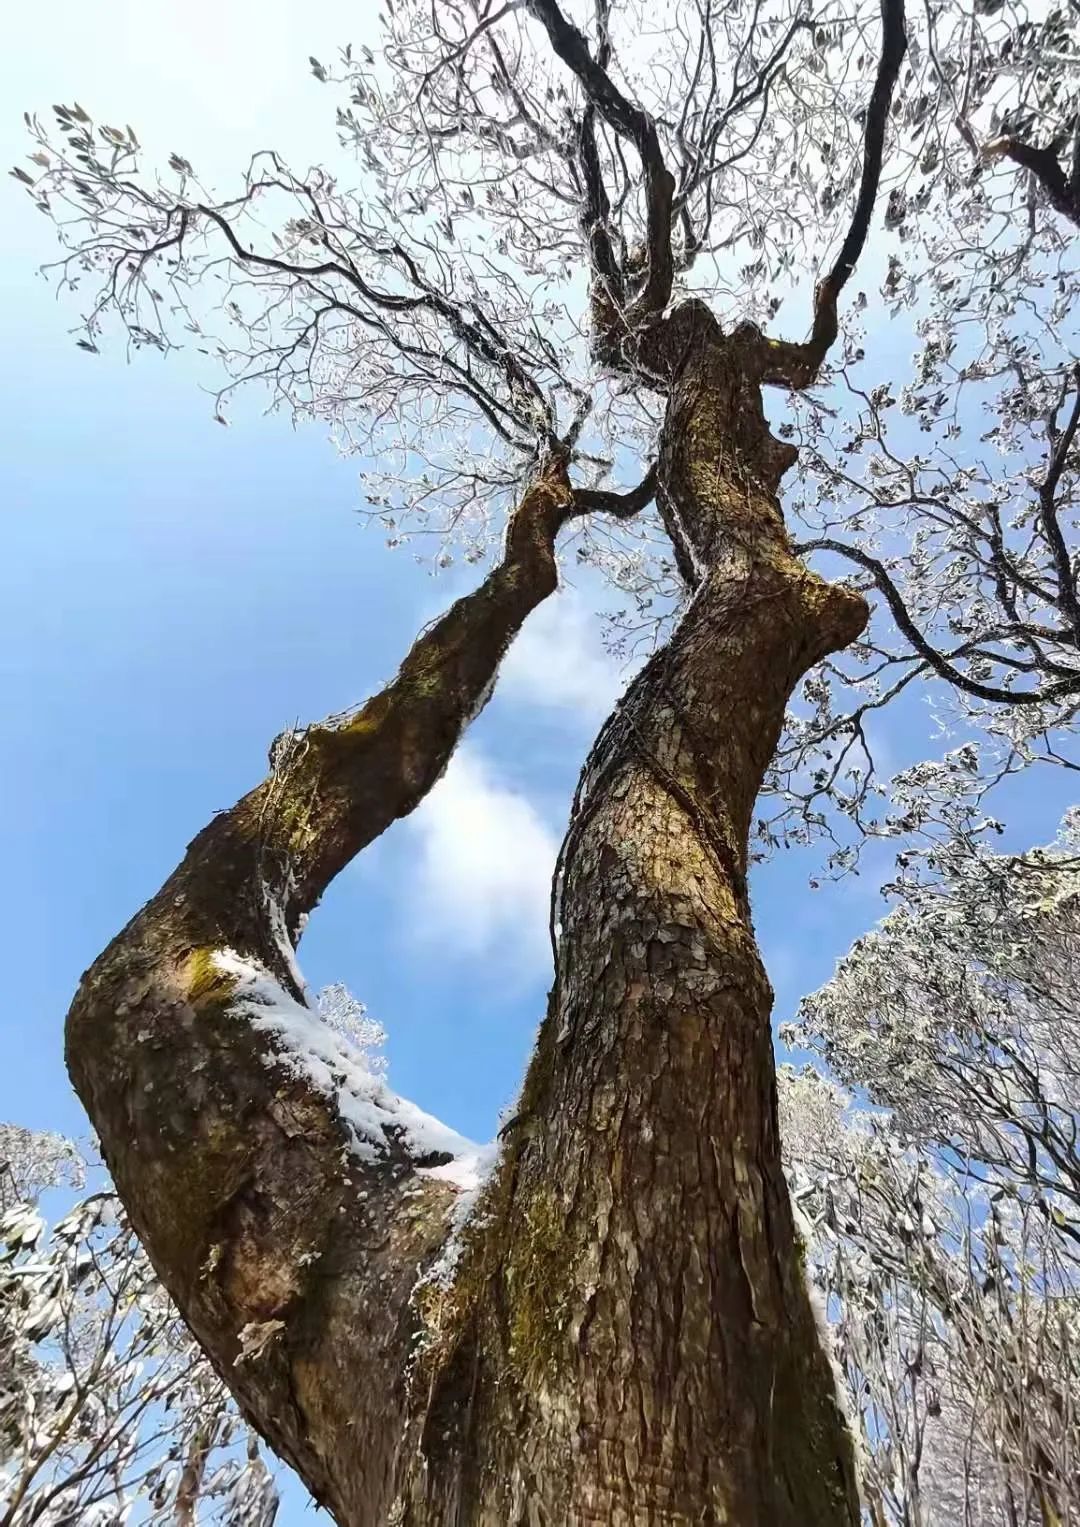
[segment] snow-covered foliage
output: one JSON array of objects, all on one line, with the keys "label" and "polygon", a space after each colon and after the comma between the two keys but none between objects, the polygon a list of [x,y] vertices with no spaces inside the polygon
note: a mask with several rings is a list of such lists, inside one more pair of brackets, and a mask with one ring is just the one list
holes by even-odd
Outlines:
[{"label": "snow-covered foliage", "polygon": [[[33,151],[12,173],[61,232],[60,280],[85,295],[80,346],[95,354],[112,327],[136,348],[194,346],[223,368],[218,418],[238,387],[252,382],[295,418],[327,421],[344,448],[365,456],[369,507],[391,542],[429,545],[435,564],[483,559],[498,542],[505,507],[541,455],[566,450],[575,486],[591,491],[641,479],[656,453],[662,397],[591,348],[596,294],[627,320],[650,257],[649,201],[634,150],[588,98],[579,73],[554,59],[542,22],[550,7],[403,0],[381,15],[378,43],[309,62],[346,155],[301,172],[274,151],[257,152],[230,188],[213,189],[181,153],[151,167],[132,128],[108,126],[75,102],[28,121]],[[824,836],[843,872],[884,813],[876,712],[928,683],[943,726],[982,729],[994,740],[987,772],[1067,760],[1080,694],[1080,595],[1075,558],[1080,422],[1076,229],[1080,221],[1080,52],[1069,6],[944,1],[906,8],[907,53],[891,116],[879,219],[820,387],[769,407],[801,453],[784,508],[803,553],[866,588],[877,608],[865,638],[809,675],[792,710],[755,832],[756,851]],[[809,329],[813,292],[851,216],[880,25],[878,0],[847,0],[808,12],[799,0],[623,0],[595,5],[562,7],[598,67],[647,114],[676,187],[671,298],[703,296],[728,332],[745,319],[799,340]],[[572,531],[573,556],[600,569],[615,590],[609,625],[622,652],[650,647],[683,605],[669,542],[653,510],[626,517],[583,514]]]},{"label": "snow-covered foliage", "polygon": [[47,1189],[60,1186],[81,1187],[85,1180],[84,1163],[74,1143],[55,1133],[33,1130],[11,1123],[0,1123],[0,1212],[5,1212],[19,1202],[34,1200]]},{"label": "snow-covered foliage", "polygon": [[785,1159],[812,1280],[822,1294],[861,1439],[866,1497],[873,1522],[991,1527],[1076,1521],[1080,1494],[1080,1091],[1075,1084],[1080,1031],[1076,1008],[1080,954],[1080,868],[1074,822],[1067,819],[1057,846],[1017,857],[994,856],[970,840],[953,840],[937,857],[935,878],[914,880],[881,928],[856,943],[829,984],[802,1005],[798,1023],[783,1031],[786,1042],[814,1049],[840,1079],[833,1081],[812,1068],[781,1067],[779,1096]]},{"label": "snow-covered foliage", "polygon": [[[985,778],[1039,761],[1058,765],[1071,758],[1078,690],[1077,520],[1080,407],[1077,228],[1080,217],[1080,66],[1075,7],[944,3],[908,9],[909,51],[892,155],[893,176],[874,262],[859,274],[867,286],[847,311],[833,389],[801,395],[783,432],[801,447],[788,505],[798,542],[833,572],[852,575],[877,606],[865,639],[809,676],[788,722],[759,831],[761,847],[826,834],[838,869],[849,867],[862,839],[887,810],[876,720],[882,708],[928,686],[940,726],[961,736],[982,731]],[[1053,194],[1071,175],[1069,196]]]},{"label": "snow-covered foliage", "polygon": [[840,1081],[894,1111],[906,1131],[985,1167],[1016,1175],[1033,1191],[1063,1196],[1080,1245],[1080,1162],[1076,1145],[1080,1103],[1080,847],[1067,818],[1059,846],[1016,857],[995,855],[969,839],[955,839],[938,848],[931,871],[903,882],[900,903],[878,928],[856,943],[825,988],[806,1000],[787,1041],[817,1050]]},{"label": "snow-covered foliage", "polygon": [[386,1032],[382,1025],[368,1015],[366,1006],[355,997],[341,982],[328,985],[319,991],[314,1005],[321,1020],[364,1055],[364,1064],[372,1073],[378,1075],[385,1074],[387,1058],[381,1052],[386,1040]]},{"label": "snow-covered foliage", "polygon": [[272,1527],[279,1497],[271,1474],[227,1391],[184,1326],[160,1284],[111,1191],[96,1192],[78,1202],[49,1230],[35,1200],[42,1189],[72,1180],[83,1164],[68,1141],[6,1125],[0,1133],[7,1151],[17,1148],[19,1196],[5,1197],[0,1228],[0,1517],[8,1527],[120,1527],[128,1522],[176,1527]]},{"label": "snow-covered foliage", "polygon": [[[1080,1390],[1080,1274],[1066,1228],[1004,1174],[990,1181],[941,1158],[931,1145],[906,1138],[891,1116],[858,1110],[847,1092],[811,1069],[781,1068],[778,1081],[785,1156],[810,1278],[829,1320],[832,1347],[859,1445],[864,1494],[872,1522],[937,1527],[1005,1527],[1074,1521],[1080,1454],[1076,1397]],[[1049,1503],[1058,1515],[1040,1514]]]}]

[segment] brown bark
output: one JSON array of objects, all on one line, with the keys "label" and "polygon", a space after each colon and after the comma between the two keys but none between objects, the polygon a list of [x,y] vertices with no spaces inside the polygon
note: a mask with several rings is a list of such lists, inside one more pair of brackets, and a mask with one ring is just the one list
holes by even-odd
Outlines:
[{"label": "brown bark", "polygon": [[754,943],[746,887],[747,836],[752,808],[794,684],[816,660],[855,637],[867,618],[862,598],[825,584],[792,556],[775,494],[793,453],[767,432],[757,379],[768,358],[760,334],[745,328],[726,340],[704,312],[687,307],[678,320],[692,349],[671,392],[660,470],[660,502],[697,585],[693,603],[673,642],[646,667],[601,735],[588,762],[564,853],[557,981],[504,1158],[459,1279],[423,1441],[425,1468],[405,1519],[411,1523],[737,1523],[752,1527],[857,1522],[858,1510],[850,1448],[808,1302],[780,1165],[770,1024],[771,992]]},{"label": "brown bark", "polygon": [[541,480],[517,512],[505,565],[416,645],[397,680],[347,724],[315,728],[279,748],[276,773],[196,839],[176,874],[87,974],[69,1017],[69,1063],[125,1202],[165,1282],[253,1420],[344,1527],[382,1524],[738,1523],[742,1527],[829,1527],[858,1521],[850,1447],[811,1313],[780,1166],[769,1014],[772,995],[754,943],[745,879],[750,814],[792,690],[805,670],[863,628],[864,601],[812,575],[791,552],[776,494],[794,452],[769,433],[760,396],[777,356],[751,325],[725,337],[701,304],[686,303],[643,340],[670,393],[658,475],[659,502],[694,597],[674,640],[648,664],[602,732],[586,765],[557,880],[558,974],[516,1118],[448,1289],[422,1277],[446,1242],[454,1190],[424,1175],[391,1130],[381,1160],[355,1162],[332,1102],[275,1063],[259,1034],[229,1009],[234,989],[211,956],[230,946],[290,982],[271,913],[280,910],[290,934],[337,869],[432,784],[516,626],[554,584],[553,533],[570,508],[565,478]]}]

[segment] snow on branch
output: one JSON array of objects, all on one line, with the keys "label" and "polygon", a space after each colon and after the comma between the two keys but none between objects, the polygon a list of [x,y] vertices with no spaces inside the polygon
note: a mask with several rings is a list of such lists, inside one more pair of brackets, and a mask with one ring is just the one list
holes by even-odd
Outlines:
[{"label": "snow on branch", "polygon": [[230,1010],[270,1041],[264,1057],[267,1066],[284,1071],[330,1101],[350,1131],[355,1158],[370,1163],[404,1155],[416,1166],[462,1189],[476,1189],[485,1171],[490,1153],[391,1091],[381,1074],[360,1049],[340,1032],[339,1025],[292,998],[267,970],[227,949],[216,953],[215,966],[235,984]]}]

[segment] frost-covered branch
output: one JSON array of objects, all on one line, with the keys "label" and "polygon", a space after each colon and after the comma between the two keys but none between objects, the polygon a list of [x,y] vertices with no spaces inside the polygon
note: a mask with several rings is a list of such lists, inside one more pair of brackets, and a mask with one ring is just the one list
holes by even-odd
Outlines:
[{"label": "frost-covered branch", "polygon": [[[7,1200],[0,1218],[0,1329],[5,1365],[0,1384],[0,1518],[7,1527],[56,1527],[77,1522],[83,1527],[104,1527],[135,1514],[152,1527],[188,1527],[195,1521],[227,1527],[272,1527],[278,1495],[270,1473],[225,1387],[183,1325],[110,1191],[98,1192],[72,1206],[49,1230],[36,1206],[37,1194],[54,1185],[58,1140],[7,1124],[1,1128],[8,1145],[19,1139],[21,1198]],[[61,1142],[63,1169],[83,1163],[71,1142]],[[23,1171],[33,1154],[42,1170]]]}]

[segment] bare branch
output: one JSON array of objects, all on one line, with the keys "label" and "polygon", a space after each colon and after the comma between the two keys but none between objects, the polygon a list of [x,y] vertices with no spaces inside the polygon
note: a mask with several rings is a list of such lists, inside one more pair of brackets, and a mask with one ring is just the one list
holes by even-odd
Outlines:
[{"label": "bare branch", "polygon": [[829,274],[819,284],[816,292],[812,336],[807,344],[770,341],[770,369],[764,380],[801,389],[812,384],[838,333],[837,302],[863,251],[875,207],[883,163],[885,140],[895,88],[907,46],[904,0],[881,0],[882,35],[877,74],[865,118],[862,166],[859,193],[848,231]]},{"label": "bare branch", "polygon": [[937,674],[959,689],[979,698],[1010,706],[1040,705],[1067,695],[1080,692],[1080,672],[1073,678],[1063,679],[1034,692],[1021,692],[981,683],[965,674],[929,643],[910,617],[901,594],[882,562],[860,548],[827,537],[798,545],[796,549],[802,556],[817,550],[832,552],[844,557],[869,571],[885,599],[897,628]]},{"label": "bare branch", "polygon": [[655,124],[647,113],[630,102],[616,87],[604,67],[593,57],[583,34],[563,16],[556,0],[529,0],[529,8],[546,29],[556,55],[575,74],[597,112],[621,137],[632,143],[638,152],[644,172],[647,213],[647,265],[644,281],[632,307],[635,314],[643,316],[661,311],[670,297],[674,268],[671,239],[674,180],[664,162]]}]

